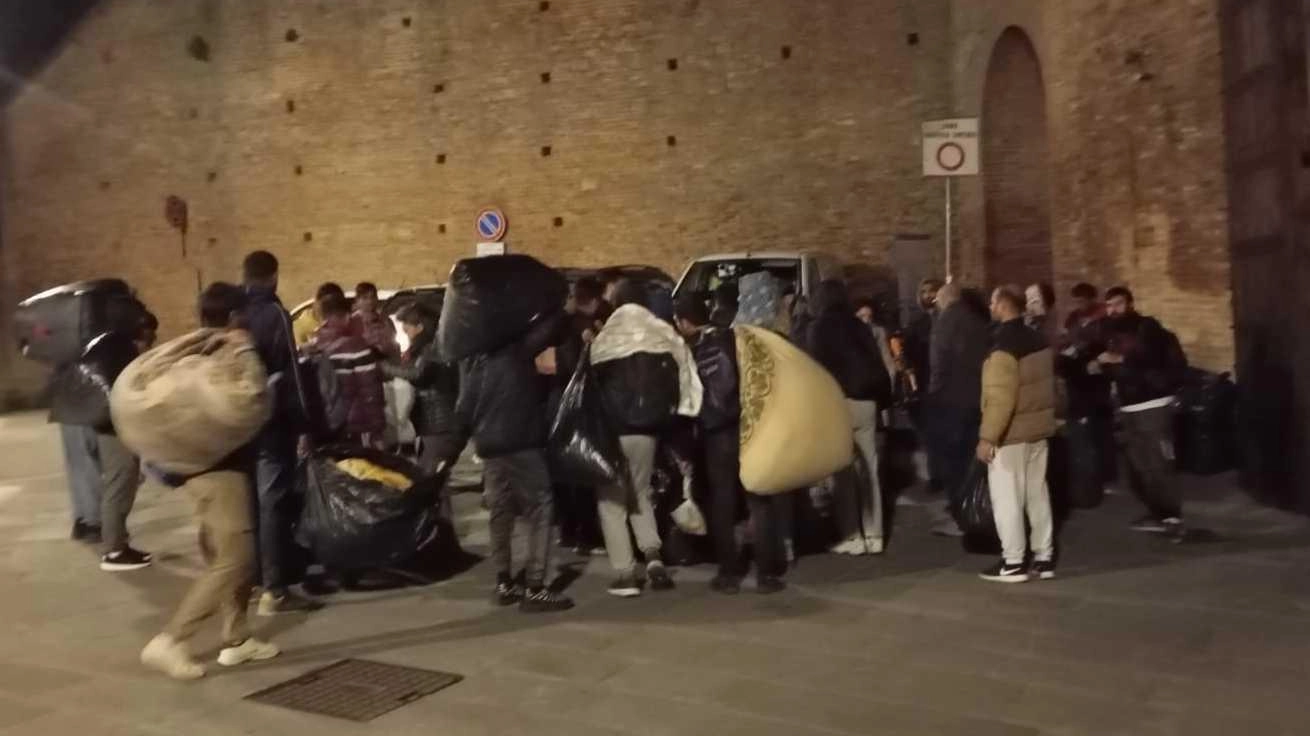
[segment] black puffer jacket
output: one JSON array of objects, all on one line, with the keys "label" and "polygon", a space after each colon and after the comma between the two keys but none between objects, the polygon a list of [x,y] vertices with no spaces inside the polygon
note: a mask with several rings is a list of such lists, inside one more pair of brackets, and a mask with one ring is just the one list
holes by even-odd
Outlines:
[{"label": "black puffer jacket", "polygon": [[540,320],[525,336],[493,353],[477,355],[460,362],[460,387],[456,413],[463,426],[471,430],[475,447],[481,458],[492,458],[545,447],[548,433],[546,416],[549,380],[537,372],[535,357],[560,339],[559,321],[566,316],[561,312]]},{"label": "black puffer jacket", "polygon": [[1174,334],[1169,331],[1156,319],[1133,312],[1118,318],[1106,318],[1104,335],[1108,350],[1123,355],[1123,364],[1106,366],[1106,371],[1114,382],[1120,406],[1124,407],[1173,396],[1181,387],[1187,372],[1187,360]]},{"label": "black puffer jacket", "polygon": [[739,374],[734,331],[726,328],[711,327],[702,331],[694,341],[691,347],[704,389],[702,407],[699,417],[702,428],[709,433],[737,425],[740,421],[740,397]]},{"label": "black puffer jacket", "polygon": [[855,317],[843,286],[834,282],[826,282],[821,285],[816,305],[819,315],[809,327],[804,344],[805,349],[834,376],[848,399],[859,401],[873,401],[885,408],[891,401],[891,381],[884,364],[880,350],[870,329]]},{"label": "black puffer jacket", "polygon": [[637,353],[627,357],[595,365],[596,376],[601,389],[602,403],[615,431],[621,435],[656,435],[667,425],[675,413],[680,397],[678,364],[670,353]]},{"label": "black puffer jacket", "polygon": [[387,377],[406,380],[415,387],[415,402],[410,417],[417,436],[432,436],[459,431],[459,422],[455,415],[455,407],[459,393],[458,368],[444,361],[435,338],[435,329],[428,327],[414,340],[402,361],[383,363],[382,370]]}]

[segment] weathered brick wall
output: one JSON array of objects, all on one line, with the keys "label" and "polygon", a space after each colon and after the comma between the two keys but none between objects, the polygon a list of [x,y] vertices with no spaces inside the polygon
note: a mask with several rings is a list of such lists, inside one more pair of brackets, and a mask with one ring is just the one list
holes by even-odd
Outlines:
[{"label": "weathered brick wall", "polygon": [[[917,122],[943,113],[947,96],[948,2],[615,0],[515,0],[379,0],[345,3],[275,0],[146,2],[113,0],[102,4],[58,57],[7,110],[15,151],[5,233],[22,267],[14,274],[18,293],[80,277],[116,272],[128,276],[160,314],[168,333],[186,325],[198,281],[235,277],[241,254],[256,247],[274,250],[284,261],[284,295],[299,301],[320,281],[368,278],[385,285],[441,281],[455,259],[473,254],[475,211],[493,203],[509,214],[511,247],[563,266],[646,261],[676,272],[690,255],[742,249],[824,249],[851,261],[880,261],[895,232],[940,232],[936,188],[918,178]],[[188,200],[191,222],[185,245],[165,221],[162,202],[171,193]],[[187,56],[193,35],[205,40],[208,62]]]},{"label": "weathered brick wall", "polygon": [[[440,281],[456,258],[472,254],[475,210],[495,203],[510,216],[510,246],[564,266],[647,261],[675,271],[692,255],[729,249],[822,248],[851,263],[881,264],[894,233],[926,233],[941,250],[941,183],[920,178],[917,130],[922,119],[980,113],[987,61],[1003,28],[1017,24],[1032,36],[1046,84],[1054,272],[1062,292],[1077,279],[1129,282],[1179,332],[1199,363],[1218,367],[1232,363],[1216,31],[1210,1],[845,0],[374,0],[345,3],[299,0],[181,1],[105,0],[77,30],[69,43],[4,112],[11,142],[4,163],[4,260],[7,301],[49,285],[94,275],[122,274],[135,282],[172,333],[187,326],[198,282],[235,277],[240,257],[251,248],[273,249],[284,261],[284,294],[298,302],[323,280],[371,279],[385,285]],[[963,276],[982,279],[985,224],[982,181],[960,181],[958,242]],[[184,244],[162,214],[168,194],[188,200],[191,225]],[[1136,83],[1124,59],[1139,48],[1154,80]],[[193,38],[203,39],[207,62],[187,55]]]},{"label": "weathered brick wall", "polygon": [[[1178,333],[1195,364],[1216,369],[1232,368],[1233,348],[1217,4],[1207,0],[1148,3],[1131,0],[1072,0],[1063,3],[1034,0],[957,0],[953,9],[955,95],[959,114],[980,113],[988,57],[1005,27],[1018,26],[1031,37],[1041,62],[1047,100],[1054,279],[1062,296],[1080,279],[1100,284],[1127,283],[1137,292],[1142,310],[1159,316]],[[966,275],[978,278],[984,271],[985,222],[983,181],[971,181],[961,186],[962,246]]]}]

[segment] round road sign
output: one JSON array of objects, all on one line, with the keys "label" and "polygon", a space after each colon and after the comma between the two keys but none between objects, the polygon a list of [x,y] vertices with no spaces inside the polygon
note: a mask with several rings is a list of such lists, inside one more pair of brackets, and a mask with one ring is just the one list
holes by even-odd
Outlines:
[{"label": "round road sign", "polygon": [[945,142],[938,147],[936,153],[936,158],[937,162],[941,168],[947,171],[957,171],[964,165],[966,158],[964,149],[960,145],[953,142]]},{"label": "round road sign", "polygon": [[476,219],[476,228],[478,236],[486,241],[499,241],[504,237],[507,227],[507,220],[502,212],[495,208],[486,208],[479,212]]}]

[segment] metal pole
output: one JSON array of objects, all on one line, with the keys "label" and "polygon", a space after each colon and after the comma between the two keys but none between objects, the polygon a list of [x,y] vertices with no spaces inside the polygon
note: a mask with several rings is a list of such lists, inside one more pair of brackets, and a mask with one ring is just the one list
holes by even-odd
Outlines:
[{"label": "metal pole", "polygon": [[952,177],[946,175],[945,180],[945,276],[948,283],[952,281],[952,204]]}]

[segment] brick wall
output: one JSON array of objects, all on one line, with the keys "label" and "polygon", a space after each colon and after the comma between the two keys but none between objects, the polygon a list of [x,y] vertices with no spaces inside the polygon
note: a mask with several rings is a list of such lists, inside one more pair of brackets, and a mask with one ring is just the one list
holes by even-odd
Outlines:
[{"label": "brick wall", "polygon": [[[1032,37],[1047,89],[1053,267],[1062,291],[1082,277],[1137,285],[1145,308],[1163,314],[1203,365],[1231,364],[1217,33],[1209,2],[981,0],[714,0],[375,0],[347,3],[276,0],[104,1],[79,27],[68,44],[4,111],[10,142],[3,162],[5,301],[72,279],[114,273],[129,277],[160,315],[167,335],[187,327],[198,282],[235,277],[240,257],[251,248],[273,249],[284,261],[284,294],[298,302],[323,280],[371,279],[385,285],[440,281],[456,258],[471,254],[476,209],[494,203],[509,214],[511,247],[565,266],[646,261],[675,271],[693,254],[750,248],[821,248],[851,263],[881,265],[895,233],[925,233],[941,249],[940,183],[919,177],[918,123],[930,118],[981,114],[986,63],[1003,28],[1017,24]],[[981,180],[960,182],[958,234],[963,275],[982,280],[985,222]],[[164,221],[164,199],[171,194],[188,201],[191,224],[185,240]],[[1155,81],[1133,84],[1123,58],[1133,47],[1142,49]]]},{"label": "brick wall", "polygon": [[[1051,242],[1056,285],[1062,297],[1074,283],[1085,279],[1104,286],[1123,282],[1135,288],[1142,310],[1157,315],[1180,336],[1194,363],[1216,370],[1233,367],[1233,348],[1218,23],[1215,4],[1209,0],[1145,3],[1132,0],[1075,0],[1067,3],[1032,0],[957,0],[953,7],[954,50],[952,64],[957,113],[974,116],[982,112],[987,60],[1005,28],[1016,26],[1032,38],[1046,88],[1050,164]],[[994,276],[985,267],[986,219],[983,181],[970,181],[960,187],[962,259],[967,277]]]},{"label": "brick wall", "polygon": [[[145,2],[112,0],[101,5],[7,113],[14,147],[5,231],[16,258],[15,293],[111,270],[130,277],[173,332],[186,325],[198,281],[235,277],[241,255],[252,248],[270,248],[284,260],[284,295],[298,302],[321,281],[369,278],[385,285],[441,281],[455,259],[473,254],[475,211],[493,203],[508,213],[511,247],[563,266],[646,261],[676,272],[690,255],[725,250],[818,248],[852,261],[881,261],[895,232],[939,232],[936,187],[918,179],[917,121],[941,114],[946,97],[947,1],[902,3],[602,0],[522,0],[380,0],[346,3],[276,0]],[[185,245],[162,215],[168,194],[188,200],[191,221]],[[193,36],[204,40],[208,62],[187,55]]]}]

